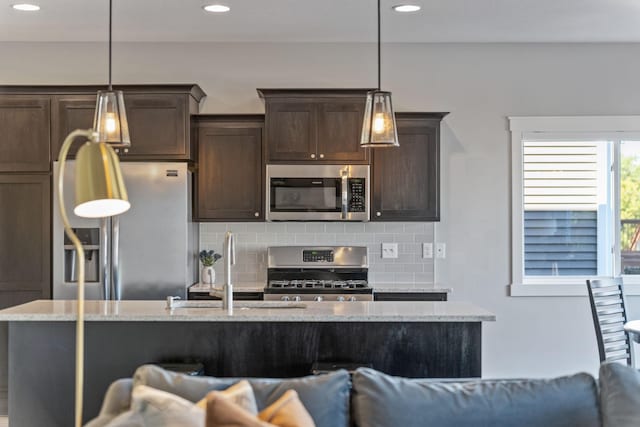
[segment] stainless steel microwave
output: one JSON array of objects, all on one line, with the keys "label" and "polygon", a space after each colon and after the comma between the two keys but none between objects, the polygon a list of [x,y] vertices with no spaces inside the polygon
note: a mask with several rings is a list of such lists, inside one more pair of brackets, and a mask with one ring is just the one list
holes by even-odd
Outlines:
[{"label": "stainless steel microwave", "polygon": [[368,165],[267,165],[266,174],[267,181],[266,196],[266,221],[369,221],[370,191],[370,170]]}]

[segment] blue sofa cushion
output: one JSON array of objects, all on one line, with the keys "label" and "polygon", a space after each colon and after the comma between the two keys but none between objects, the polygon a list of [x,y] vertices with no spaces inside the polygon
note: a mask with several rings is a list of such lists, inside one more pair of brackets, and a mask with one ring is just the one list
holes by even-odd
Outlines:
[{"label": "blue sofa cushion", "polygon": [[442,381],[430,379],[409,379],[390,376],[368,368],[361,368],[356,371],[353,378],[353,413],[355,424],[360,427],[410,427],[414,426],[463,427],[508,427],[597,427],[601,425],[598,407],[598,393],[595,381],[589,374],[581,374],[549,380],[490,380]]},{"label": "blue sofa cushion", "polygon": [[636,427],[640,426],[640,373],[633,368],[613,362],[606,362],[601,365],[599,373],[600,395],[600,401],[603,423],[603,427]]},{"label": "blue sofa cushion", "polygon": [[[297,392],[301,401],[313,419],[317,427],[349,427],[349,394],[351,386],[348,371],[340,370],[324,375],[287,379],[275,379],[247,378],[254,391],[258,408],[261,410],[270,405],[283,395],[285,391],[292,389]],[[145,385],[172,393],[194,402],[203,398],[210,390],[223,390],[243,379],[240,378],[195,377],[168,371],[153,365],[144,365],[136,370],[133,380],[133,385]]]}]

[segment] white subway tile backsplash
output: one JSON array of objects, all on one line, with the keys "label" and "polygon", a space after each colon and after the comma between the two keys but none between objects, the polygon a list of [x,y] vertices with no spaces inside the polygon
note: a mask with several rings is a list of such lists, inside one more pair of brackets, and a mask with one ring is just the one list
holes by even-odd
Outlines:
[{"label": "white subway tile backsplash", "polygon": [[[381,283],[386,286],[420,284],[434,284],[433,259],[422,259],[422,242],[434,242],[434,227],[432,223],[385,223],[379,222],[357,223],[266,223],[201,223],[200,228],[200,249],[213,249],[221,253],[226,230],[232,230],[237,236],[237,263],[233,276],[236,283],[259,282],[266,282],[266,249],[270,246],[295,245],[339,245],[368,246],[370,263],[369,279],[372,284]],[[381,254],[381,243],[398,243],[399,254],[397,259],[382,259]],[[218,276],[216,283],[222,283],[223,263],[219,262],[214,267]]]},{"label": "white subway tile backsplash", "polygon": [[326,232],[333,233],[344,233],[345,231],[345,224],[343,223],[327,223],[326,225],[325,223],[326,231]]},{"label": "white subway tile backsplash", "polygon": [[344,224],[345,228],[345,232],[350,233],[364,233],[365,231],[365,224],[363,223],[346,223]]},{"label": "white subway tile backsplash", "polygon": [[305,233],[306,231],[306,225],[303,223],[290,223],[286,224],[286,232],[289,233]]},{"label": "white subway tile backsplash", "polygon": [[390,233],[403,233],[404,231],[404,223],[386,223],[385,226],[385,232]]},{"label": "white subway tile backsplash", "polygon": [[306,232],[311,233],[321,233],[325,231],[325,224],[321,223],[310,223],[306,224]]},{"label": "white subway tile backsplash", "polygon": [[431,226],[432,228],[432,225],[428,223],[404,223],[404,232],[407,233],[420,234],[424,234],[428,231],[427,227]]}]

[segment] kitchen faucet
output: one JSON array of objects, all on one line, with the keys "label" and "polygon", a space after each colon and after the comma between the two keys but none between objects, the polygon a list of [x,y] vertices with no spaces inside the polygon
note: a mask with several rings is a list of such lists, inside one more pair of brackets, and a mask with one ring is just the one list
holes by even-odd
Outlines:
[{"label": "kitchen faucet", "polygon": [[231,274],[231,266],[236,264],[235,253],[235,238],[232,232],[228,231],[225,235],[225,239],[223,249],[223,254],[225,262],[224,279],[223,292],[222,296],[223,302],[223,307],[227,312],[228,316],[233,314],[233,288]]}]

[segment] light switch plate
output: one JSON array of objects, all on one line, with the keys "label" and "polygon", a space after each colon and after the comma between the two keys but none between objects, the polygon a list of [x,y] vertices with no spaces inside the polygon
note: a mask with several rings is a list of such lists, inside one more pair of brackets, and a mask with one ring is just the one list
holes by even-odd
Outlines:
[{"label": "light switch plate", "polygon": [[396,243],[382,243],[382,258],[398,258],[398,244]]},{"label": "light switch plate", "polygon": [[422,257],[426,259],[430,259],[433,258],[433,243],[423,243],[422,252]]},{"label": "light switch plate", "polygon": [[442,242],[438,242],[440,243],[436,243],[435,247],[436,253],[436,258],[440,258],[442,259],[446,258],[446,244]]}]

